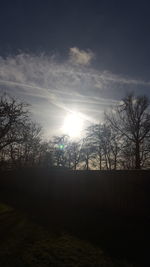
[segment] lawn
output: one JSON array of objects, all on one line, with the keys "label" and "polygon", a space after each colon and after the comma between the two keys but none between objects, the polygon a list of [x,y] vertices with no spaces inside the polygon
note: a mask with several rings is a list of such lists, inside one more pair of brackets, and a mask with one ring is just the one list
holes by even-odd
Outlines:
[{"label": "lawn", "polygon": [[5,267],[26,267],[30,266],[34,267],[44,267],[48,266],[57,267],[66,266],[70,267],[85,266],[90,266],[117,267],[121,266],[125,267],[134,266],[124,261],[117,260],[113,259],[106,255],[100,248],[95,246],[88,242],[75,237],[69,234],[64,232],[57,234],[52,231],[48,231],[43,227],[31,221],[26,215],[11,207],[0,202],[0,266]]}]

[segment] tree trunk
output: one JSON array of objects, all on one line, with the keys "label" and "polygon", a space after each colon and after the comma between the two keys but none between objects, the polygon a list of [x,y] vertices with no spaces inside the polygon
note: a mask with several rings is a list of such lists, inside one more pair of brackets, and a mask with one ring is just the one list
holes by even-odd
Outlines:
[{"label": "tree trunk", "polygon": [[118,169],[117,168],[117,155],[115,153],[114,166],[114,170]]},{"label": "tree trunk", "polygon": [[102,157],[100,151],[99,153],[99,170],[103,169],[102,168]]},{"label": "tree trunk", "polygon": [[86,161],[86,170],[89,170],[89,158],[87,158]]},{"label": "tree trunk", "polygon": [[77,161],[75,159],[74,166],[74,170],[76,170],[77,165]]},{"label": "tree trunk", "polygon": [[141,169],[141,165],[140,152],[140,145],[138,141],[136,142],[135,155],[135,169]]}]

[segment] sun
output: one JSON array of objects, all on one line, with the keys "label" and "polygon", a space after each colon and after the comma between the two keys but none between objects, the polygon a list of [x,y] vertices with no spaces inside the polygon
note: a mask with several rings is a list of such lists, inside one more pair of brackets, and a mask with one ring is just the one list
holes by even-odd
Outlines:
[{"label": "sun", "polygon": [[80,137],[83,129],[83,120],[80,114],[81,113],[75,112],[70,113],[72,114],[67,115],[64,121],[63,130],[64,133],[68,135],[72,138],[76,138]]}]

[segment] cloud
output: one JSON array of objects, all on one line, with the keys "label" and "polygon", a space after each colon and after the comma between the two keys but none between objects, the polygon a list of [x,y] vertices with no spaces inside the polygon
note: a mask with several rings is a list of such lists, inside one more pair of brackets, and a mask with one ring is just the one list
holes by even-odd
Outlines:
[{"label": "cloud", "polygon": [[80,49],[76,47],[72,47],[71,49],[70,47],[70,60],[73,64],[78,65],[84,65],[86,66],[90,64],[92,59],[94,58],[94,54],[93,52],[89,50],[85,51],[86,50],[80,50]]},{"label": "cloud", "polygon": [[43,54],[39,55],[26,54],[22,53],[15,56],[9,56],[6,58],[0,57],[0,86],[1,90],[6,90],[13,95],[15,95],[32,105],[32,109],[35,119],[42,123],[49,134],[53,134],[55,129],[57,131],[65,115],[70,111],[75,110],[83,112],[86,118],[87,122],[95,122],[95,118],[98,122],[101,118],[103,110],[105,110],[110,106],[115,105],[124,95],[129,90],[144,93],[143,87],[146,90],[150,88],[150,82],[146,82],[141,80],[137,80],[127,77],[125,77],[111,73],[107,71],[100,71],[89,66],[90,61],[93,57],[87,56],[89,52],[81,51],[77,48],[73,48],[77,51],[76,58],[80,58],[81,62],[86,62],[83,64],[72,64],[73,62],[67,59],[63,62],[53,56],[47,56]]}]

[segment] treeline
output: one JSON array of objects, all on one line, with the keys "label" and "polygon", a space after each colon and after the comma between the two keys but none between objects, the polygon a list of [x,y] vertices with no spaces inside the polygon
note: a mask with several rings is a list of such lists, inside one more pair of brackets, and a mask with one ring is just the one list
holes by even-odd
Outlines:
[{"label": "treeline", "polygon": [[31,116],[28,105],[3,93],[0,98],[0,164],[1,168],[15,168],[27,166],[57,167],[57,168],[61,167],[74,170],[79,169],[97,169],[102,170],[131,169],[146,169],[150,167],[150,117],[149,100],[147,96],[135,96],[132,94],[127,95],[120,103],[109,112],[105,114],[105,118],[103,124],[92,124],[87,128],[85,130],[84,138],[79,141],[72,141],[67,135],[59,136],[54,136],[50,141],[45,141],[42,136],[42,130],[41,126],[31,120]]}]

